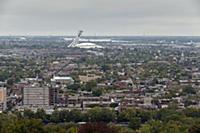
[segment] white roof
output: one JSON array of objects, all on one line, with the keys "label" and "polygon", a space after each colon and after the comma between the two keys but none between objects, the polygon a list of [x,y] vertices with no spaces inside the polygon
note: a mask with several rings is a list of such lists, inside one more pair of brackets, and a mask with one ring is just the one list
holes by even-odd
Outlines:
[{"label": "white roof", "polygon": [[59,80],[74,80],[70,77],[60,77],[56,76],[55,78],[54,76],[52,80],[51,78],[52,81]]},{"label": "white roof", "polygon": [[78,43],[80,44],[76,44],[75,47],[84,48],[88,49],[91,48],[104,48],[102,46],[98,45],[97,45],[94,43]]}]

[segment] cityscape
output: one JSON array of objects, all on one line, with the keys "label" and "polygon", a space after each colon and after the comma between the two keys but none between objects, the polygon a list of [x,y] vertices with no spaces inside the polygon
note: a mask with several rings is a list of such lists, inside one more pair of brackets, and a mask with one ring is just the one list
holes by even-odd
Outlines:
[{"label": "cityscape", "polygon": [[[1,96],[1,112],[6,112],[21,113],[25,115],[24,117],[33,118],[38,117],[46,123],[74,122],[79,125],[85,124],[87,122],[109,122],[124,128],[129,127],[136,130],[141,128],[141,133],[144,130],[142,125],[153,119],[157,120],[156,115],[167,115],[162,111],[175,111],[168,116],[170,120],[176,118],[181,119],[182,115],[187,118],[199,117],[200,105],[199,89],[200,81],[199,57],[200,57],[200,37],[88,37],[82,37],[78,35],[77,37],[49,37],[38,36],[28,37],[22,37],[18,36],[10,37],[0,37],[1,71],[0,70],[1,86],[0,92]],[[90,42],[93,47],[69,47],[71,43],[75,45],[80,44],[86,45],[85,41]],[[128,117],[125,115],[133,115],[133,120]],[[42,116],[37,116],[37,112],[43,114]],[[75,117],[70,118],[67,114]],[[157,114],[152,115],[155,110]],[[130,130],[126,132],[135,132]],[[185,129],[176,129],[183,131]]]},{"label": "cityscape", "polygon": [[81,0],[0,0],[0,133],[200,133],[200,15],[199,0]]}]

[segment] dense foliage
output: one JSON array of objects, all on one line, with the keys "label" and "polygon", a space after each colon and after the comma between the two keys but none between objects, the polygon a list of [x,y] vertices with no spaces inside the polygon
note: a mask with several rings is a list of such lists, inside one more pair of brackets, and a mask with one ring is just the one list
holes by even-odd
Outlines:
[{"label": "dense foliage", "polygon": [[183,110],[169,109],[163,109],[156,111],[148,110],[132,109],[128,109],[121,112],[117,113],[109,109],[98,108],[94,108],[86,112],[83,113],[77,110],[67,111],[68,110],[56,111],[50,115],[45,113],[45,110],[39,109],[35,113],[29,110],[26,110],[22,113],[20,112],[4,113],[0,115],[0,132],[13,133],[106,133],[167,133],[200,133],[200,109],[187,109]]}]

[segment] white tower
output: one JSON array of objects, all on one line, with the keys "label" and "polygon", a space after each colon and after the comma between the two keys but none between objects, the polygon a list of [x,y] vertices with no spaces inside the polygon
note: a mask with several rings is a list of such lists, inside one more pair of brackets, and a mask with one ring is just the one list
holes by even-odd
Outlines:
[{"label": "white tower", "polygon": [[74,40],[73,41],[68,47],[75,47],[79,42],[80,36],[82,35],[83,31],[81,29],[78,33],[78,34]]}]

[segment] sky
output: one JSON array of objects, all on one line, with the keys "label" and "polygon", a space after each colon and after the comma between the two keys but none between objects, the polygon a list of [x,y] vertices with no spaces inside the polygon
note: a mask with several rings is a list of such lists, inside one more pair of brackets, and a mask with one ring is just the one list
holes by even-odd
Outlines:
[{"label": "sky", "polygon": [[156,35],[179,36],[200,36],[200,0],[0,0],[0,35],[72,35],[76,34],[78,30],[84,30],[84,35],[128,35],[132,36],[137,35]]}]

